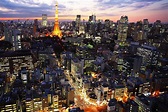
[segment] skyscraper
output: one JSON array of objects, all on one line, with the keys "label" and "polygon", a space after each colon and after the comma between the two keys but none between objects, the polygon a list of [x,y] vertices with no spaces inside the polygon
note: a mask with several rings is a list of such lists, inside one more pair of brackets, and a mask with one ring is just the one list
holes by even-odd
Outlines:
[{"label": "skyscraper", "polygon": [[56,6],[55,16],[55,20],[54,29],[52,33],[53,36],[58,36],[60,39],[62,37],[62,33],[59,27],[58,14],[58,3],[56,3],[55,8]]},{"label": "skyscraper", "polygon": [[149,23],[148,19],[144,19],[143,22],[143,39],[147,39],[149,28]]},{"label": "skyscraper", "polygon": [[159,35],[161,33],[162,25],[161,20],[156,20],[156,22],[154,22],[154,35]]},{"label": "skyscraper", "polygon": [[81,21],[81,15],[77,15],[76,18],[76,27],[79,28]]},{"label": "skyscraper", "polygon": [[143,22],[141,21],[137,21],[136,26],[136,32],[135,39],[136,41],[143,40]]},{"label": "skyscraper", "polygon": [[118,41],[121,42],[125,42],[127,37],[128,23],[128,17],[126,16],[121,16],[121,17],[118,23]]},{"label": "skyscraper", "polygon": [[36,19],[34,20],[33,29],[33,36],[36,37],[36,34],[38,26],[38,19]]},{"label": "skyscraper", "polygon": [[47,14],[42,14],[42,24],[43,28],[45,26],[47,26]]},{"label": "skyscraper", "polygon": [[18,29],[14,29],[16,30],[13,30],[12,41],[11,43],[13,44],[13,50],[21,50],[21,33]]},{"label": "skyscraper", "polygon": [[93,15],[89,16],[89,22],[95,23],[96,21],[96,15]]},{"label": "skyscraper", "polygon": [[9,41],[13,46],[12,50],[16,51],[14,50],[20,50],[21,48],[21,40],[20,42],[21,36],[21,31],[20,31],[17,29],[10,28],[10,27],[6,25],[4,29],[4,31],[5,41]]}]

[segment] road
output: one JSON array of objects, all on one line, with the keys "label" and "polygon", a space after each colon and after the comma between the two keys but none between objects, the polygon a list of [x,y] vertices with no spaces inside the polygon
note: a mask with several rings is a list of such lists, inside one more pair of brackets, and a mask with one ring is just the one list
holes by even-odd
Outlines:
[{"label": "road", "polygon": [[98,104],[97,100],[93,99],[92,99],[87,95],[86,90],[87,89],[79,87],[77,83],[73,82],[72,78],[71,77],[69,72],[65,70],[65,73],[66,77],[69,81],[69,83],[71,86],[72,87],[75,89],[75,100],[74,98],[75,105],[76,107],[80,107],[80,108],[85,110],[85,112],[92,112],[90,111],[94,112],[98,112],[102,111],[102,112],[104,111],[105,112],[107,107],[106,105],[107,103],[106,101],[102,102],[98,105]]}]

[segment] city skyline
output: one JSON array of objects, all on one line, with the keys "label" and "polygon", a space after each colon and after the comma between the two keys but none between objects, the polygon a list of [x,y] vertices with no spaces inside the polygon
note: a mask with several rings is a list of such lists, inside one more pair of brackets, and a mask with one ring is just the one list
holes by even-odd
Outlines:
[{"label": "city skyline", "polygon": [[[163,22],[168,22],[168,20],[166,16],[168,11],[168,1],[166,0],[116,0],[118,1],[110,0],[87,0],[83,1],[75,0],[66,0],[60,1],[62,0],[57,0],[59,4],[59,19],[62,20],[74,20],[76,16],[76,15],[80,14],[82,17],[82,19],[88,20],[88,16],[94,14],[97,16],[97,19],[104,19],[102,20],[108,19],[113,20],[115,23],[118,19],[119,21],[120,16],[124,15],[128,16],[129,22],[134,22],[145,19],[149,19],[149,22],[155,22],[156,20],[160,20]],[[1,4],[0,9],[0,20],[4,20],[23,19],[41,19],[41,15],[44,14],[48,14],[48,19],[54,19],[54,6],[56,2],[56,0],[38,0],[40,1],[34,0],[5,0],[1,0],[0,3]]]},{"label": "city skyline", "polygon": [[114,1],[108,0],[87,0],[83,1],[75,0],[49,0],[0,0],[0,112],[167,112],[168,108],[168,54],[167,50],[168,46],[168,32],[167,7],[168,3],[164,0],[118,0]]}]

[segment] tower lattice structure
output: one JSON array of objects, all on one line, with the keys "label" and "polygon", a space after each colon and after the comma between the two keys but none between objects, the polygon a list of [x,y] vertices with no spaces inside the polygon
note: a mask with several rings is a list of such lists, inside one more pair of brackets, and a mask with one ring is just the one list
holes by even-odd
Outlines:
[{"label": "tower lattice structure", "polygon": [[56,7],[55,16],[55,20],[54,29],[52,33],[53,36],[58,36],[60,39],[62,37],[62,33],[59,26],[58,15],[58,1],[55,6]]}]

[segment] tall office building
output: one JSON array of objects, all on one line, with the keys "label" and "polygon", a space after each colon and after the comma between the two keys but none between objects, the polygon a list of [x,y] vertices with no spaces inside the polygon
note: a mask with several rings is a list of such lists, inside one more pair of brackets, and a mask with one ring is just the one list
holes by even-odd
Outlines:
[{"label": "tall office building", "polygon": [[56,3],[55,8],[56,6],[55,16],[55,20],[54,29],[52,33],[53,36],[58,36],[60,39],[62,37],[62,33],[59,26],[58,15],[58,3]]},{"label": "tall office building", "polygon": [[154,35],[159,35],[161,33],[162,25],[161,20],[156,20],[156,22],[154,22]]},{"label": "tall office building", "polygon": [[142,57],[137,55],[132,55],[134,56],[129,56],[124,59],[123,69],[124,67],[125,69],[125,73],[127,76],[127,77],[131,75],[131,76],[135,76],[137,72],[139,72],[142,62]]},{"label": "tall office building", "polygon": [[21,33],[18,29],[14,29],[16,30],[13,30],[12,41],[11,43],[13,44],[13,50],[21,50]]},{"label": "tall office building", "polygon": [[79,28],[81,21],[81,15],[77,15],[76,18],[76,27]]},{"label": "tall office building", "polygon": [[147,67],[145,66],[152,65],[157,65],[159,56],[160,54],[157,49],[157,48],[150,46],[146,45],[142,45],[142,46],[137,48],[137,55],[142,56],[142,64],[141,68],[143,68],[143,69]]},{"label": "tall office building", "polygon": [[148,19],[144,19],[143,22],[143,39],[147,39],[149,28],[149,23]]},{"label": "tall office building", "polygon": [[34,20],[33,29],[33,36],[36,37],[36,34],[38,26],[38,19],[36,19]]},{"label": "tall office building", "polygon": [[128,22],[128,17],[126,16],[121,16],[120,20],[118,22],[118,41],[121,42],[125,42],[127,38]]},{"label": "tall office building", "polygon": [[136,29],[135,32],[136,30],[135,37],[135,41],[138,41],[143,39],[143,22],[141,21],[137,21],[136,25]]},{"label": "tall office building", "polygon": [[106,19],[104,23],[106,31],[107,30],[111,29],[110,28],[110,22],[112,22],[108,19]]},{"label": "tall office building", "polygon": [[89,22],[95,23],[96,21],[96,15],[93,15],[89,16]]},{"label": "tall office building", "polygon": [[42,25],[43,27],[47,26],[47,14],[42,14]]},{"label": "tall office building", "polygon": [[5,25],[4,30],[5,41],[7,41],[11,42],[12,40],[11,36],[12,38],[12,29],[7,26],[6,27]]},{"label": "tall office building", "polygon": [[1,21],[0,24],[0,41],[4,39],[1,38],[5,35],[3,34],[4,32],[4,25]]},{"label": "tall office building", "polygon": [[91,35],[95,36],[96,34],[96,15],[92,15],[90,17],[89,15],[89,20],[88,20],[86,32],[87,30]]},{"label": "tall office building", "polygon": [[154,22],[154,27],[159,28],[162,26],[161,21],[162,20],[156,20],[156,22]]},{"label": "tall office building", "polygon": [[13,46],[12,50],[16,51],[14,50],[20,50],[21,48],[21,41],[20,40],[22,36],[21,33],[21,31],[17,29],[13,29],[8,27],[9,26],[5,26],[4,31],[5,40],[10,42]]}]

